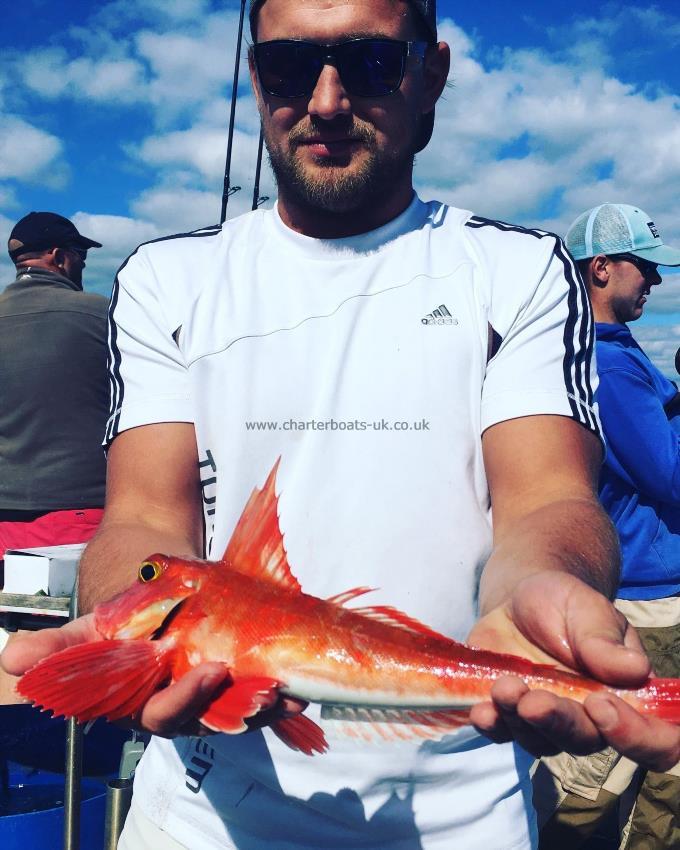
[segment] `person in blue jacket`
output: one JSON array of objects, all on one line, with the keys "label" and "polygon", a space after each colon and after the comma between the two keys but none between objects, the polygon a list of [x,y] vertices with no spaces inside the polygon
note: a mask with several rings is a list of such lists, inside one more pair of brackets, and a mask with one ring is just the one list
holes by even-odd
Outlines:
[{"label": "person in blue jacket", "polygon": [[[582,213],[571,226],[565,240],[587,284],[595,320],[597,369],[600,383],[596,394],[607,450],[599,481],[599,496],[616,527],[621,544],[622,570],[616,605],[638,631],[657,675],[680,677],[680,397],[677,386],[655,367],[631,334],[627,324],[640,318],[652,288],[662,282],[657,266],[680,266],[680,250],[665,245],[653,220],[637,206],[606,203]],[[541,850],[578,850],[617,804],[624,790],[632,804],[628,818],[620,811],[621,850],[660,850],[680,846],[680,764],[665,774],[644,771],[609,749],[585,758],[564,754],[542,760],[534,778],[534,796],[541,826]]]}]

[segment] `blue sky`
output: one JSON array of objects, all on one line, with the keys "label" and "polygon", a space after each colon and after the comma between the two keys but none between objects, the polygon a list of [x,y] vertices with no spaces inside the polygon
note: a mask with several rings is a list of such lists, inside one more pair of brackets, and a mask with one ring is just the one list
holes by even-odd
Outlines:
[{"label": "blue sky", "polygon": [[[73,218],[82,231],[105,244],[88,263],[86,287],[107,294],[117,266],[140,241],[218,221],[237,21],[238,0],[114,0],[54,2],[25,0],[3,9],[0,76],[0,239],[4,244],[13,222],[32,209],[51,209]],[[434,140],[416,163],[416,186],[423,197],[436,197],[483,215],[563,232],[579,212],[604,200],[638,204],[653,217],[667,243],[680,246],[680,8],[678,0],[648,3],[524,0],[519,4],[496,0],[478,4],[439,0],[440,36],[453,47],[452,83],[439,106]],[[674,375],[673,358],[680,341],[680,275],[667,275],[666,284],[655,290],[635,331],[648,352],[670,377]],[[230,200],[230,216],[249,209],[256,153],[257,117],[243,72],[238,104],[232,182],[244,188]],[[12,268],[4,253],[0,259],[3,284],[12,278]],[[265,169],[262,192],[275,196],[270,173]]]}]

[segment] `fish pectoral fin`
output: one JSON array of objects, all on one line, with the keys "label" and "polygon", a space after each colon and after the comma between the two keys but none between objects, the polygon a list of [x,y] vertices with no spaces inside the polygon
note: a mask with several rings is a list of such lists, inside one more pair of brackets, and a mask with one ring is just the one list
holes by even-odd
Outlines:
[{"label": "fish pectoral fin", "polygon": [[235,679],[226,685],[217,698],[213,700],[207,710],[200,718],[201,723],[214,731],[230,734],[238,734],[248,729],[245,719],[252,717],[262,711],[272,707],[277,702],[280,683],[276,680],[266,677],[245,677]]},{"label": "fish pectoral fin", "polygon": [[161,650],[155,642],[146,640],[104,640],[73,646],[45,658],[23,675],[17,685],[17,691],[36,705],[53,712],[55,716],[75,717],[80,723],[103,716],[112,721],[136,715],[169,675],[173,650]]},{"label": "fish pectoral fin", "polygon": [[348,737],[360,742],[373,743],[404,741],[440,740],[446,736],[469,724],[469,709],[453,710],[434,710],[387,708],[364,706],[351,706],[323,705],[321,712],[324,730],[332,736]]},{"label": "fish pectoral fin", "polygon": [[445,642],[450,645],[458,645],[454,640],[436,631],[418,620],[391,606],[372,606],[368,607],[350,609],[354,613],[416,634],[423,635]]},{"label": "fish pectoral fin", "polygon": [[271,724],[272,730],[283,742],[293,750],[300,751],[307,755],[324,754],[329,749],[322,729],[315,723],[301,713],[294,717],[284,718]]},{"label": "fish pectoral fin", "polygon": [[280,460],[279,456],[262,489],[254,489],[239,519],[221,561],[216,566],[219,570],[219,564],[247,575],[272,582],[296,593],[302,593],[301,586],[292,573],[288,562],[278,518],[278,497],[275,490],[276,476]]}]

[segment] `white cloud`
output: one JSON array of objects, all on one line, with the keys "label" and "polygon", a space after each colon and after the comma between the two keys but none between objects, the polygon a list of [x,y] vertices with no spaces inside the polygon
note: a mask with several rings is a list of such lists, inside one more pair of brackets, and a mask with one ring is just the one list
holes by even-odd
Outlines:
[{"label": "white cloud", "polygon": [[673,381],[679,381],[678,374],[675,367],[675,356],[680,346],[680,324],[672,325],[657,325],[637,326],[631,329],[636,339],[647,355],[662,372]]},{"label": "white cloud", "polygon": [[661,267],[659,271],[663,279],[661,285],[653,287],[645,309],[645,315],[652,320],[655,314],[661,314],[680,313],[680,270]]},{"label": "white cloud", "polygon": [[[149,30],[141,31],[135,39],[137,55],[149,66],[151,78],[147,93],[148,97],[157,107],[156,121],[162,124],[179,110],[190,108],[195,115],[195,110],[208,100],[231,89],[236,49],[235,38],[238,16],[230,11],[205,17],[201,22],[201,26],[188,33],[181,31],[160,33]],[[239,91],[247,90],[249,86],[247,70],[246,52],[244,48],[241,55]]]},{"label": "white cloud", "polygon": [[87,261],[87,266],[84,276],[84,285],[87,290],[109,295],[116,271],[125,259],[139,244],[161,236],[164,232],[156,222],[128,217],[107,215],[95,215],[83,212],[77,212],[70,217],[80,232],[86,236],[102,243],[102,248],[89,250]]},{"label": "white cloud", "polygon": [[15,277],[15,268],[6,252],[6,247],[9,239],[9,235],[15,223],[15,222],[4,215],[0,214],[0,291],[13,281]]},{"label": "white cloud", "polygon": [[64,50],[53,49],[26,56],[20,60],[20,67],[26,84],[37,93],[48,98],[71,97],[110,102],[135,103],[144,97],[144,69],[141,63],[132,59],[96,59],[88,57],[69,58]]},{"label": "white cloud", "polygon": [[216,223],[220,216],[220,197],[217,192],[212,192],[172,187],[158,187],[142,193],[134,202],[132,206],[134,213],[144,219],[156,223],[162,231],[168,233],[188,231]]},{"label": "white cloud", "polygon": [[504,51],[495,57],[495,65],[488,68],[477,54],[476,45],[449,20],[441,26],[442,37],[458,46],[453,52],[453,86],[438,105],[435,132],[431,145],[419,156],[416,173],[418,185],[428,187],[428,192],[488,215],[513,219],[523,224],[539,225],[563,233],[580,211],[609,199],[641,205],[662,227],[666,241],[680,243],[680,206],[677,190],[680,174],[680,131],[677,120],[680,98],[674,95],[652,96],[607,74],[602,66],[583,66],[565,58],[559,61],[539,50]]},{"label": "white cloud", "polygon": [[40,129],[14,115],[0,115],[0,179],[33,180],[42,174],[47,167],[54,164],[62,152],[62,143],[57,137]]},{"label": "white cloud", "polygon": [[[148,137],[138,150],[137,155],[143,162],[154,167],[169,167],[181,169],[190,168],[206,182],[216,186],[224,173],[227,148],[227,137],[226,128],[217,128],[197,125],[188,130]],[[257,137],[236,129],[233,137],[232,154],[232,173],[245,175],[254,170],[257,152]]]}]

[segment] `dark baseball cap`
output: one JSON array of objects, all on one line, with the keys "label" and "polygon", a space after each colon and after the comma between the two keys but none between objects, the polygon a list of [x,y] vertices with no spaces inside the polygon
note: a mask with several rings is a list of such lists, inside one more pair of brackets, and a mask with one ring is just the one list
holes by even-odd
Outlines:
[{"label": "dark baseball cap", "polygon": [[8,243],[8,252],[12,260],[24,253],[72,245],[86,249],[103,247],[100,243],[81,235],[75,226],[69,219],[52,212],[34,212],[27,215],[18,222],[11,231]]},{"label": "dark baseball cap", "polygon": [[[432,37],[433,42],[437,43],[436,6],[436,0],[407,0],[420,16],[428,28]],[[435,113],[434,108],[432,111],[423,115],[421,119],[421,126],[415,152],[419,152],[425,148],[429,142],[434,128]],[[257,12],[266,0],[250,0],[250,7],[249,16],[251,36],[255,42]]]}]

